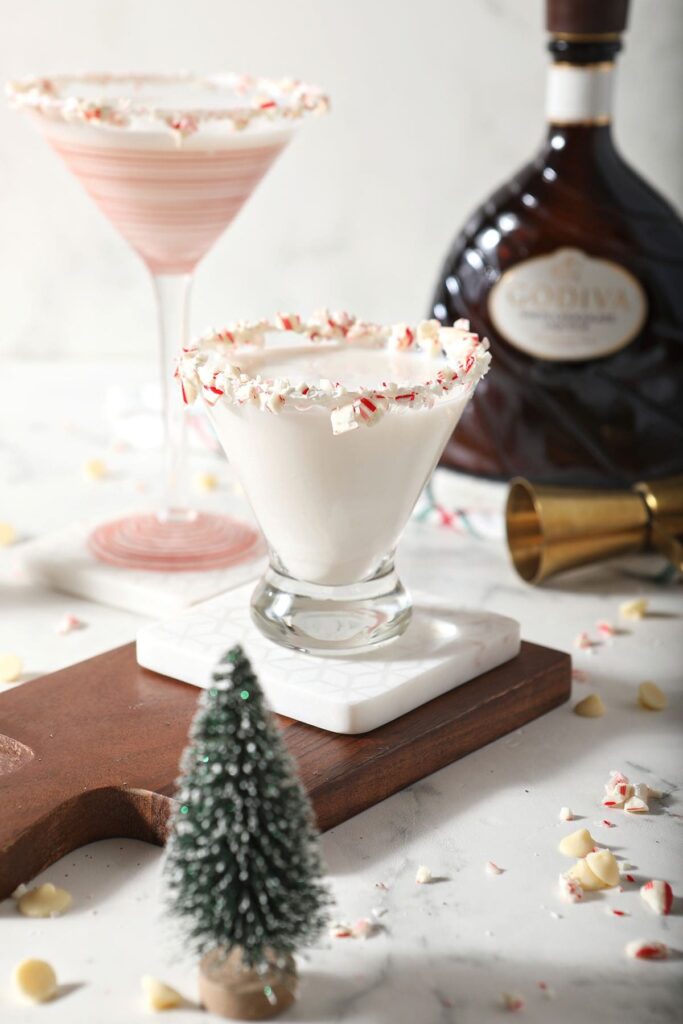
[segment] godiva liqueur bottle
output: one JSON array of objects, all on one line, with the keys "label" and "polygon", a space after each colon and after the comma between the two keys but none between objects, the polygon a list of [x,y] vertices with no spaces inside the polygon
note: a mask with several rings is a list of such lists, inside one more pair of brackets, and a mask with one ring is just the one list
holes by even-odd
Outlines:
[{"label": "godiva liqueur bottle", "polygon": [[493,364],[445,451],[444,464],[467,472],[500,479],[520,474],[540,483],[616,488],[639,480],[683,472],[683,224],[673,208],[623,160],[614,143],[610,122],[616,58],[621,48],[630,0],[546,0],[551,59],[547,97],[548,134],[537,156],[479,207],[457,237],[441,273],[432,306],[434,316],[445,323],[463,317],[491,341]]}]

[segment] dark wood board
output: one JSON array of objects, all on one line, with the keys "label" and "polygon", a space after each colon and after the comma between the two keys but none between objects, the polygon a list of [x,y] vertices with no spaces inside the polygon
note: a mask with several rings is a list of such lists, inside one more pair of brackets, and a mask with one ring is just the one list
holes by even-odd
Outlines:
[{"label": "dark wood board", "polygon": [[[133,643],[12,689],[0,696],[0,900],[71,850],[104,837],[130,837],[163,844],[177,769],[199,690],[138,667]],[[363,736],[341,736],[282,717],[278,718],[312,800],[321,830],[327,830],[421,778],[542,715],[568,699],[571,682],[570,655],[524,642],[517,658]]]}]

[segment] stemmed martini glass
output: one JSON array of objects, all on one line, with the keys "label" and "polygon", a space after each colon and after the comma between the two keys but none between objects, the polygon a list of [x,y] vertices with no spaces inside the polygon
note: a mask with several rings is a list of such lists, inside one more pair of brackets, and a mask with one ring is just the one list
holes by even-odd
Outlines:
[{"label": "stemmed martini glass", "polygon": [[100,560],[123,567],[166,571],[225,567],[254,553],[261,540],[247,523],[188,509],[184,493],[185,411],[171,387],[175,361],[186,340],[189,294],[194,268],[228,226],[306,116],[327,110],[328,100],[320,90],[295,80],[273,80],[233,74],[206,76],[179,74],[90,74],[22,79],[7,86],[11,104],[28,112],[91,197],[145,263],[150,272],[158,305],[165,457],[165,498],[159,512],[129,516],[97,526],[89,538],[90,551]]}]

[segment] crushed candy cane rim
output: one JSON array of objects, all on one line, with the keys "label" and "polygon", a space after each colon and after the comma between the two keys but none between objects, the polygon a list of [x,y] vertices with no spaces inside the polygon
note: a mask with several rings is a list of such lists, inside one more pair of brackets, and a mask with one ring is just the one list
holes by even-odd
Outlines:
[{"label": "crushed candy cane rim", "polygon": [[[295,314],[279,314],[271,320],[237,322],[220,331],[208,334],[184,350],[178,361],[177,370],[185,403],[192,404],[199,395],[210,407],[221,401],[236,405],[251,404],[262,410],[277,413],[288,407],[301,411],[318,406],[329,410],[334,434],[344,433],[361,425],[373,426],[390,410],[431,408],[437,402],[461,393],[469,394],[488,370],[490,362],[487,340],[470,331],[468,322],[460,319],[451,327],[443,326],[436,320],[423,321],[414,327],[406,324],[384,325],[363,321],[347,313],[333,313],[323,310],[305,320]],[[379,386],[346,388],[342,383],[322,379],[292,384],[285,378],[269,378],[243,372],[238,363],[240,348],[265,348],[267,335],[285,333],[303,337],[315,343],[346,344],[369,348],[386,348],[392,351],[412,351],[443,358],[444,362],[432,380],[407,384],[384,382]]]},{"label": "crushed candy cane rim", "polygon": [[[210,75],[201,75],[189,72],[163,74],[131,73],[83,73],[47,77],[29,76],[6,83],[6,93],[12,106],[32,110],[52,120],[79,121],[110,128],[125,129],[141,124],[168,129],[177,140],[192,135],[208,124],[224,124],[229,131],[242,131],[256,121],[296,120],[306,115],[324,113],[329,107],[329,97],[318,87],[292,78],[272,79],[228,72]],[[186,85],[231,95],[241,101],[239,105],[220,108],[192,106],[190,93],[187,104],[160,106],[135,100],[134,91],[145,85],[157,86]],[[133,95],[92,98],[79,95],[74,90],[78,85],[106,89],[113,87],[128,88]]]}]

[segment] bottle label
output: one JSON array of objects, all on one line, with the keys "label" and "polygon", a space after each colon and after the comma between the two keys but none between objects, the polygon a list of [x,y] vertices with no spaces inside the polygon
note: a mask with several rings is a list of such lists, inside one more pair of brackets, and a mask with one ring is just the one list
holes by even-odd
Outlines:
[{"label": "bottle label", "polygon": [[607,62],[587,65],[574,65],[566,63],[557,63],[550,65],[546,99],[546,113],[548,121],[555,124],[606,124],[611,120],[614,74],[614,64]]},{"label": "bottle label", "polygon": [[638,280],[622,266],[604,259],[594,258],[575,248],[561,248],[550,254],[525,260],[504,273],[489,294],[489,315],[494,326],[502,338],[529,355],[546,360],[581,361],[604,357],[624,347],[640,332],[647,316],[647,297]]}]

